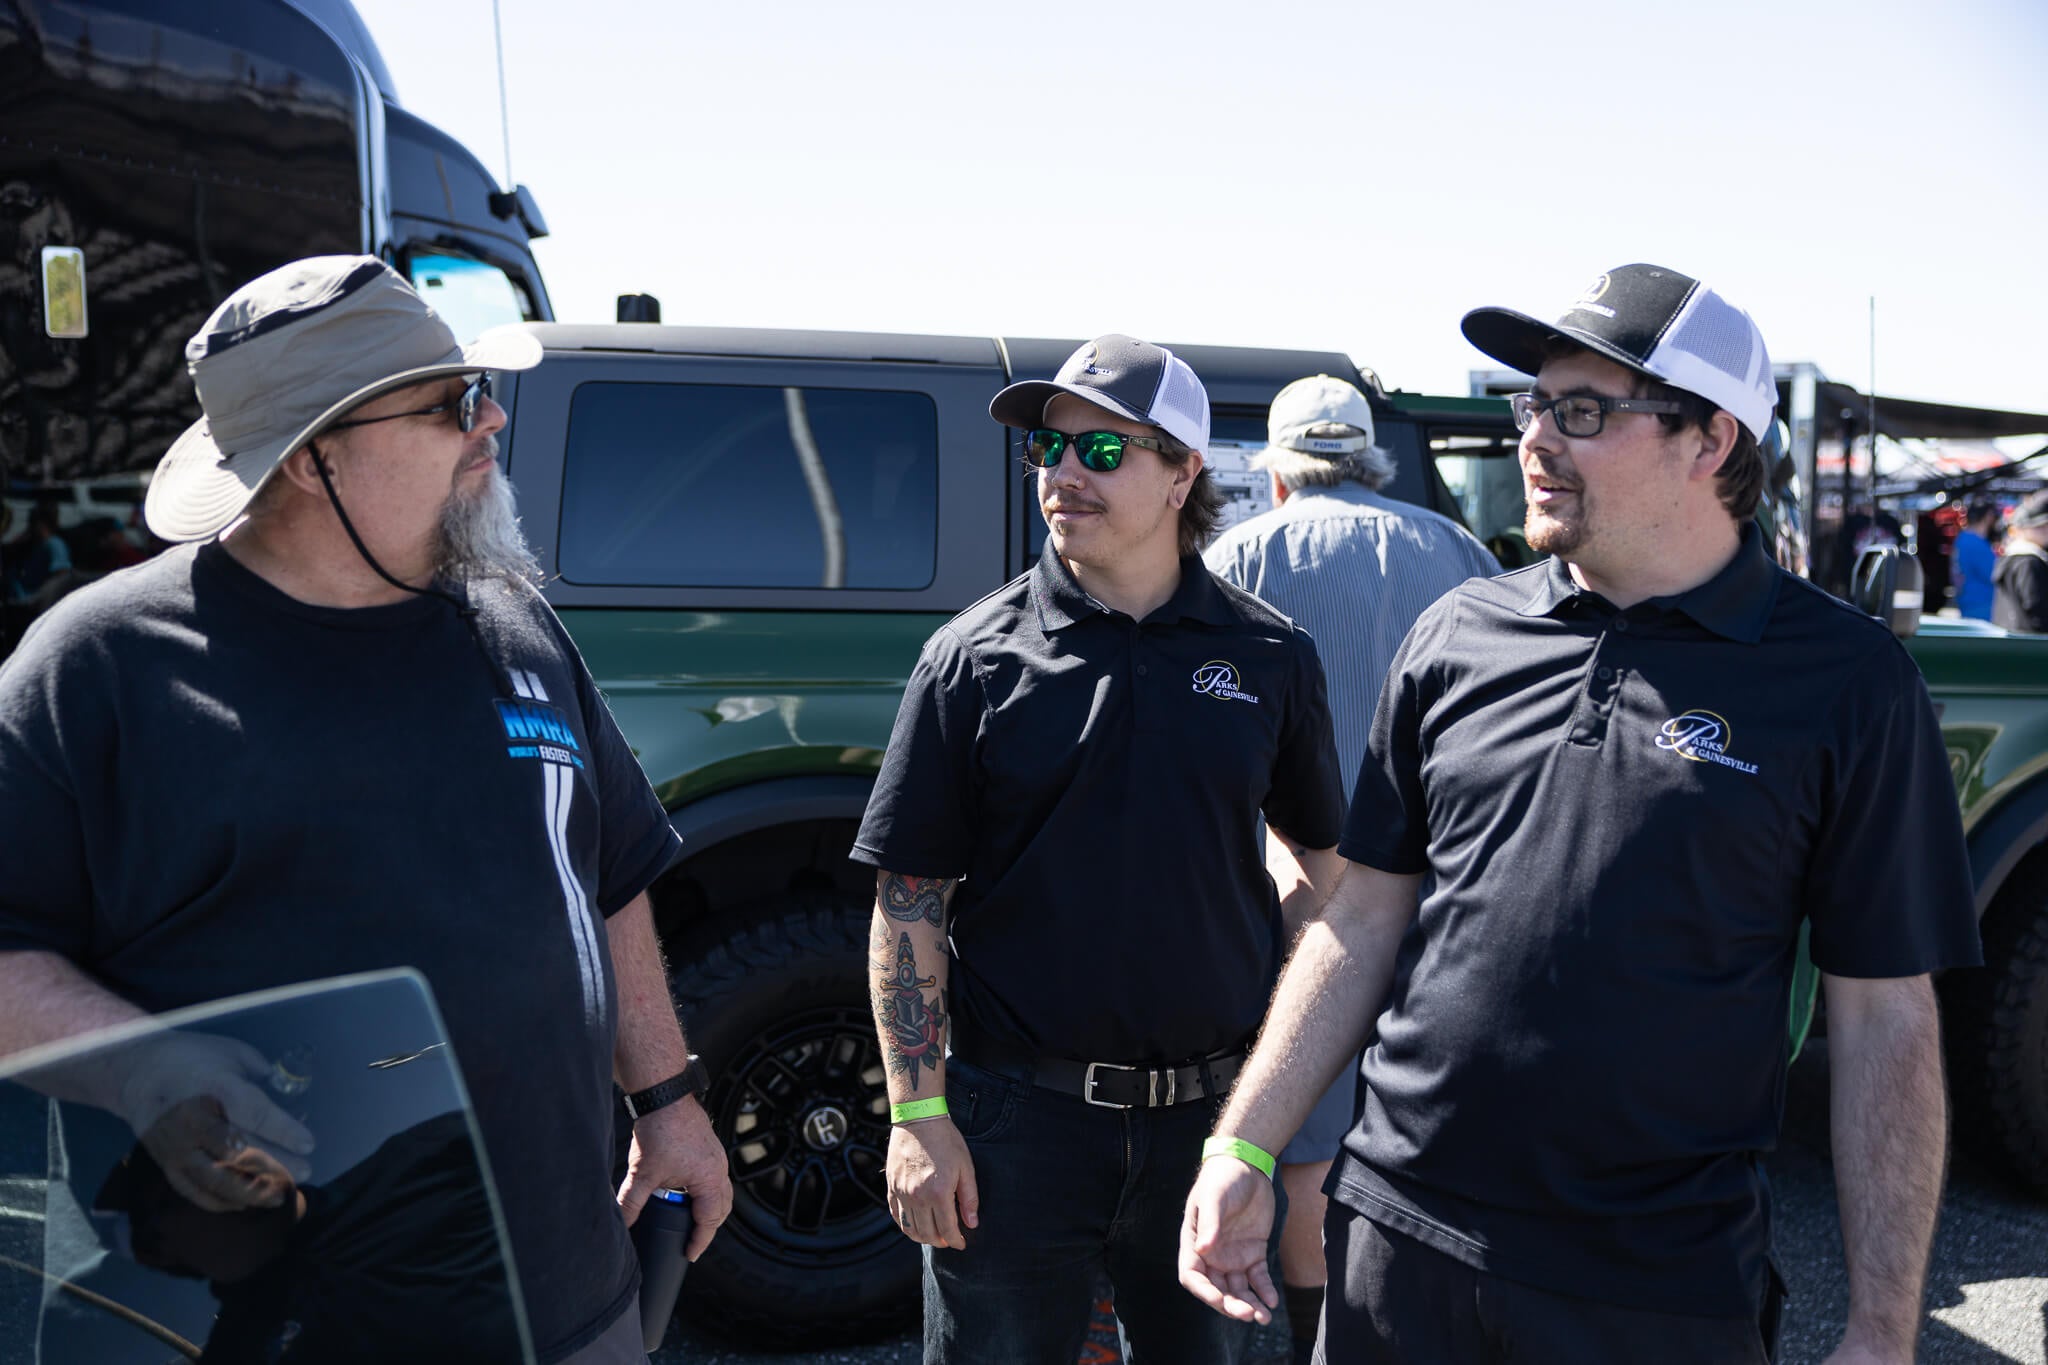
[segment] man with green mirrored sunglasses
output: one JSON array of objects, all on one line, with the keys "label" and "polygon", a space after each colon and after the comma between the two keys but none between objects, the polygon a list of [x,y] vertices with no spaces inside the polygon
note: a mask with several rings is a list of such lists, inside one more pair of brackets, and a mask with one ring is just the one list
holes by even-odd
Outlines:
[{"label": "man with green mirrored sunglasses", "polygon": [[1209,574],[1196,553],[1216,524],[1221,500],[1202,464],[1209,433],[1208,396],[1190,366],[1166,349],[1114,334],[1080,347],[1053,378],[1011,384],[990,405],[994,418],[1019,431],[1050,537],[1034,569],[943,627],[927,645],[909,685],[852,857],[878,868],[873,995],[895,1120],[886,1169],[891,1209],[908,1236],[925,1245],[926,1360],[949,1364],[1073,1360],[1086,1329],[1094,1283],[1108,1276],[1133,1362],[1228,1362],[1240,1353],[1246,1333],[1179,1289],[1175,1254],[1183,1197],[1277,972],[1280,951],[1312,888],[1283,903],[1260,860],[1259,814],[1333,867],[1343,797],[1321,667],[1310,638],[1277,612]]}]

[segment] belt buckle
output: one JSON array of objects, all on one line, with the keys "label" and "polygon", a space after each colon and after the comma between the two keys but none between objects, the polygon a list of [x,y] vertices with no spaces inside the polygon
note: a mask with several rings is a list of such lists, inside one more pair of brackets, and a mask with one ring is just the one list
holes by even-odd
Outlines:
[{"label": "belt buckle", "polygon": [[[1177,1070],[1171,1067],[1160,1069],[1096,1062],[1088,1063],[1084,1076],[1083,1100],[1094,1106],[1124,1110],[1141,1107],[1168,1107],[1177,1103]],[[1147,1079],[1147,1098],[1141,1103],[1125,1104],[1096,1098],[1094,1093],[1098,1080],[1095,1072],[1102,1067],[1128,1072],[1143,1072]],[[1161,1092],[1161,1080],[1163,1076],[1165,1082],[1163,1098]]]},{"label": "belt buckle", "polygon": [[[1126,1110],[1142,1106],[1134,1104],[1127,1104],[1095,1098],[1095,1088],[1098,1083],[1097,1070],[1104,1068],[1134,1073],[1142,1068],[1110,1063],[1090,1062],[1084,1072],[1084,1085],[1082,1097],[1086,1103],[1099,1107]],[[1154,1092],[1157,1084],[1156,1073],[1151,1073]]]}]

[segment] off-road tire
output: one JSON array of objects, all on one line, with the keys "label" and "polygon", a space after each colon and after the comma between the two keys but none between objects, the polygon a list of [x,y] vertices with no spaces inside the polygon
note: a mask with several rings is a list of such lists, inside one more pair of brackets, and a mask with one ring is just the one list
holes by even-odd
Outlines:
[{"label": "off-road tire", "polygon": [[[695,1050],[706,1060],[713,1082],[705,1103],[733,1162],[736,1208],[711,1248],[688,1272],[679,1313],[687,1322],[756,1347],[837,1344],[903,1330],[918,1320],[921,1253],[890,1220],[881,1188],[888,1133],[887,1095],[868,999],[866,947],[870,907],[831,892],[791,892],[729,912],[730,929],[686,960],[671,960],[671,990]],[[821,1150],[816,1142],[844,1122],[845,1138]]]},{"label": "off-road tire", "polygon": [[2041,1195],[2048,1198],[2048,849],[2035,851],[2010,875],[1980,922],[1986,967],[1949,973],[1942,988],[1958,1139],[2001,1165]]}]

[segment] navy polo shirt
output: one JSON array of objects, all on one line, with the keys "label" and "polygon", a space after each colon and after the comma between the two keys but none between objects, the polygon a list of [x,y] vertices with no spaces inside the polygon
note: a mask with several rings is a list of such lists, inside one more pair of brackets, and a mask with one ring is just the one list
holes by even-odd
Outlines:
[{"label": "navy polo shirt", "polygon": [[1802,920],[1821,970],[1848,977],[1899,977],[1979,962],[1972,889],[1955,796],[1937,720],[1913,661],[1884,626],[1771,564],[1750,527],[1733,562],[1698,589],[1621,610],[1576,585],[1558,560],[1454,590],[1420,618],[1389,673],[1340,849],[1350,859],[1395,873],[1425,873],[1422,905],[1399,950],[1392,990],[1361,1068],[1368,1095],[1329,1187],[1344,1206],[1480,1268],[1543,1288],[1624,1306],[1708,1316],[1754,1313],[1763,1291],[1771,1232],[1759,1154],[1774,1146],[1783,1108],[1790,987]]},{"label": "navy polo shirt", "polygon": [[1342,793],[1322,670],[1309,635],[1255,597],[1213,577],[1196,556],[1184,557],[1175,594],[1141,622],[1092,600],[1049,544],[1035,568],[943,626],[927,643],[910,681],[851,857],[898,874],[963,879],[952,902],[950,1000],[962,1038],[979,1034],[1041,1055],[1122,1063],[1181,1062],[1241,1046],[1258,1027],[1284,951],[1277,889],[1264,869],[1258,815],[1308,846],[1330,847],[1341,831]]}]

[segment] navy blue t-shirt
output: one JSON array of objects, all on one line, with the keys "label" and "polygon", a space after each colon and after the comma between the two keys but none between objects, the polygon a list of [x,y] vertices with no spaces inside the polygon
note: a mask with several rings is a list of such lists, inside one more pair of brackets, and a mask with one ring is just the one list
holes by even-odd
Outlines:
[{"label": "navy blue t-shirt", "polygon": [[616,995],[604,922],[667,869],[679,842],[559,621],[532,589],[492,580],[471,589],[487,658],[447,602],[426,597],[355,611],[310,606],[284,595],[214,545],[180,548],[70,595],[34,625],[0,675],[0,948],[56,951],[135,1004],[155,1012],[245,992],[401,964],[418,968],[433,987],[472,1100],[501,1197],[536,1346],[547,1360],[597,1335],[629,1302],[638,1272],[610,1190]]},{"label": "navy blue t-shirt", "polygon": [[1939,724],[1912,659],[1884,626],[1770,564],[1752,527],[1731,564],[1698,589],[1620,610],[1576,585],[1558,560],[1454,590],[1420,618],[1388,675],[1339,851],[1363,865],[1425,877],[1420,908],[1399,949],[1392,990],[1362,1063],[1365,1107],[1331,1179],[1331,1196],[1355,1211],[1504,1277],[1599,1301],[1671,1313],[1745,1316],[1761,1303],[1771,1232],[1759,1155],[1776,1145],[1786,1077],[1788,1008],[1801,922],[1811,923],[1811,957],[1823,971],[1846,977],[1903,977],[1979,961],[1969,868]]}]

